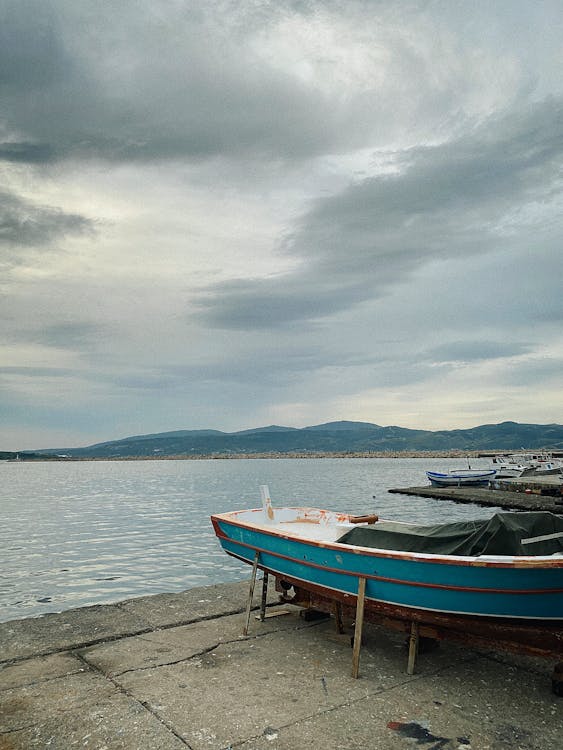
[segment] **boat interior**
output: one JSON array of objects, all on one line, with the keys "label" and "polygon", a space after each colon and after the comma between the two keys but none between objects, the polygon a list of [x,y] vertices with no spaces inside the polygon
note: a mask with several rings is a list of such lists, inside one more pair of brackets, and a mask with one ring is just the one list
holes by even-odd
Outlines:
[{"label": "boat interior", "polygon": [[451,555],[463,557],[540,557],[563,558],[563,519],[548,512],[509,512],[497,514],[489,519],[420,526],[401,522],[379,520],[376,515],[357,516],[314,508],[292,507],[272,508],[271,501],[264,503],[262,508],[226,513],[223,517],[285,536],[317,542],[338,542],[349,546],[432,555]]},{"label": "boat interior", "polygon": [[366,520],[352,522],[350,518],[357,518],[348,514],[340,513],[313,508],[292,508],[285,507],[272,509],[270,513],[262,508],[252,510],[236,511],[230,515],[233,519],[269,530],[316,541],[334,542],[359,523],[367,526],[368,520],[374,523],[378,520],[376,516],[367,516],[359,517]]}]

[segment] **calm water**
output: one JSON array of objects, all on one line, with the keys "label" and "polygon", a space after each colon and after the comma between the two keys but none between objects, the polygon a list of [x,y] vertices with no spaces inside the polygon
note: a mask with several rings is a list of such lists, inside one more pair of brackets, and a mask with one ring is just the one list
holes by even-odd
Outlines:
[{"label": "calm water", "polygon": [[[249,568],[221,552],[208,519],[212,512],[260,506],[259,484],[268,484],[274,504],[308,505],[356,513],[375,512],[386,518],[426,523],[491,516],[492,509],[387,493],[388,488],[426,484],[425,470],[460,467],[465,463],[452,459],[243,459],[239,460],[18,463],[1,462],[0,503],[0,621],[30,616],[154,593],[179,591],[196,586],[243,579],[249,575]],[[487,466],[487,461],[472,461],[472,466]]]}]

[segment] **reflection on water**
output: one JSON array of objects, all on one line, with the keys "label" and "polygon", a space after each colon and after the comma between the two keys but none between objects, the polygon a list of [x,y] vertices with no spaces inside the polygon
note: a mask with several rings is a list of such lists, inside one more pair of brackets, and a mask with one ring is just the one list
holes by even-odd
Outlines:
[{"label": "reflection on water", "polygon": [[[238,580],[249,575],[248,567],[221,552],[209,521],[210,513],[260,506],[259,484],[269,484],[274,505],[307,505],[356,513],[375,512],[386,518],[426,523],[491,516],[492,509],[387,493],[388,488],[426,484],[425,470],[453,468],[461,463],[455,459],[243,459],[239,460],[1,463],[0,502],[0,621],[156,593],[178,591],[201,585]],[[487,466],[486,460],[471,464]]]}]

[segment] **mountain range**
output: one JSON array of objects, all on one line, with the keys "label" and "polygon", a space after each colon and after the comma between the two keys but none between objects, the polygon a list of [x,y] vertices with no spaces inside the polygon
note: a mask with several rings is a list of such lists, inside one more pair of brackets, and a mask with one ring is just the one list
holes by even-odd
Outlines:
[{"label": "mountain range", "polygon": [[525,424],[508,421],[497,424],[488,424],[469,429],[442,430],[434,431],[410,429],[396,426],[382,426],[367,422],[338,421],[301,428],[294,428],[275,425],[229,433],[211,429],[197,430],[182,430],[134,436],[77,448],[35,450],[33,454],[39,458],[48,454],[73,458],[134,458],[190,456],[238,456],[252,454],[404,452],[445,451],[517,451],[523,449],[538,450],[542,448],[563,451],[563,424]]}]

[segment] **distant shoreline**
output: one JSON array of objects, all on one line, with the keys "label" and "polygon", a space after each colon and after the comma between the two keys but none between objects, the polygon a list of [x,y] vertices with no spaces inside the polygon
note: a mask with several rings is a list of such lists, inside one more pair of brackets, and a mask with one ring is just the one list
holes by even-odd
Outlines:
[{"label": "distant shoreline", "polygon": [[301,428],[291,428],[275,425],[229,433],[218,430],[182,430],[136,435],[89,445],[67,446],[53,446],[15,451],[0,451],[0,460],[224,460],[243,459],[380,458],[458,458],[491,457],[496,454],[539,451],[563,454],[563,425],[551,424],[547,425],[521,424],[509,421],[498,424],[488,424],[469,429],[429,431],[391,426],[384,427],[371,423],[342,420]]},{"label": "distant shoreline", "polygon": [[[444,450],[442,451],[389,451],[341,452],[320,452],[316,453],[308,452],[228,454],[189,454],[140,456],[70,457],[43,455],[30,455],[20,454],[18,462],[44,462],[123,461],[195,460],[286,459],[323,459],[346,458],[378,459],[425,458],[488,458],[503,452],[502,450],[482,452],[478,451]],[[14,463],[14,459],[7,460]]]}]

